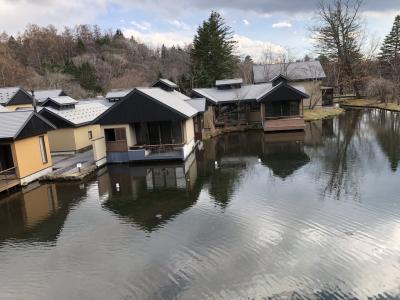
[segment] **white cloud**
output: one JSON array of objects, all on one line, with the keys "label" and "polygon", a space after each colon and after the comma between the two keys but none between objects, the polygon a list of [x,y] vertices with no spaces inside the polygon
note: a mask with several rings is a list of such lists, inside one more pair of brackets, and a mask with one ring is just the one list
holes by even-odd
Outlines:
[{"label": "white cloud", "polygon": [[288,51],[283,47],[278,45],[267,41],[255,40],[245,36],[238,35],[234,35],[234,39],[238,42],[237,45],[237,51],[239,55],[243,56],[250,55],[255,62],[262,62],[264,59],[266,53],[269,52],[275,53],[276,54],[285,53]]},{"label": "white cloud", "polygon": [[191,27],[187,24],[181,21],[175,19],[173,20],[167,20],[168,23],[178,28],[185,30],[189,30],[190,28]]},{"label": "white cloud", "polygon": [[250,24],[250,23],[247,19],[243,19],[243,22],[245,26],[249,26]]},{"label": "white cloud", "polygon": [[144,32],[135,30],[137,29],[127,28],[123,29],[124,36],[129,37],[133,36],[134,38],[143,43],[145,43],[152,47],[157,48],[164,44],[169,47],[176,45],[183,47],[191,43],[193,38],[193,34],[185,31],[180,31],[158,32],[152,31]]},{"label": "white cloud", "polygon": [[271,26],[274,28],[288,28],[292,27],[292,24],[290,22],[286,21],[280,21],[282,22],[275,23]]},{"label": "white cloud", "polygon": [[0,28],[12,34],[22,31],[28,24],[36,24],[41,26],[45,26],[49,24],[53,24],[60,28],[64,26],[74,26],[78,24],[83,24],[94,23],[97,17],[107,12],[107,6],[108,0],[88,0],[76,1],[70,0],[44,1],[34,1],[22,0],[18,1],[0,0]]},{"label": "white cloud", "polygon": [[[139,41],[145,43],[154,48],[157,48],[164,44],[169,47],[178,45],[184,47],[192,43],[194,34],[194,31],[190,30],[186,31],[175,31],[161,32],[151,31],[145,32],[139,31],[133,28],[124,28],[123,32],[126,37],[130,37],[132,36]],[[285,48],[276,44],[265,41],[255,40],[245,36],[238,35],[234,35],[234,38],[237,42],[237,54],[241,56],[250,55],[255,62],[262,62],[266,53],[271,52],[277,54],[288,52]]]},{"label": "white cloud", "polygon": [[130,23],[138,29],[142,31],[147,31],[151,28],[151,24],[148,22],[143,21],[141,22],[131,21]]}]

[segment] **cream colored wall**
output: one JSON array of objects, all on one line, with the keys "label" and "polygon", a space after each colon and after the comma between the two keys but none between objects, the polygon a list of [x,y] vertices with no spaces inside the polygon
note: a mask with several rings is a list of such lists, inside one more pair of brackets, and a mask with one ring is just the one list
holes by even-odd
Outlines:
[{"label": "cream colored wall", "polygon": [[136,136],[134,127],[129,125],[130,124],[119,124],[117,125],[102,125],[101,128],[101,132],[102,136],[105,136],[104,131],[104,129],[121,128],[125,128],[126,130],[127,139],[128,147],[133,146],[137,144]]},{"label": "cream colored wall", "polygon": [[204,128],[207,129],[214,129],[214,111],[213,106],[209,105],[207,110],[204,114]]},{"label": "cream colored wall", "polygon": [[[313,100],[312,101],[313,104],[316,103],[315,107],[316,106],[321,106],[322,104],[322,98],[321,83],[323,83],[319,80],[317,81],[303,81],[298,83],[302,85],[303,85],[306,93],[311,96],[312,96]],[[308,108],[310,104],[310,99],[304,99],[303,103],[304,107]]]},{"label": "cream colored wall", "polygon": [[50,147],[51,152],[62,152],[75,151],[76,147],[74,133],[74,128],[63,128],[61,129],[53,130],[48,133],[49,137]]},{"label": "cream colored wall", "polygon": [[[56,189],[54,185],[46,184],[40,186],[33,190],[23,194],[25,212],[25,216],[26,224],[31,227],[36,225],[47,218],[50,214],[57,210],[59,206],[58,201]],[[50,192],[52,195],[52,200],[49,196]]]},{"label": "cream colored wall", "polygon": [[[92,140],[94,140],[102,136],[100,125],[86,125],[88,126],[84,126],[77,128],[73,131],[74,135],[75,145],[75,151],[76,151],[92,146]],[[92,139],[89,139],[89,131],[92,131]]]},{"label": "cream colored wall", "polygon": [[185,142],[187,143],[191,142],[194,138],[194,122],[192,117],[184,122],[184,126]]},{"label": "cream colored wall", "polygon": [[[49,132],[50,148],[52,152],[59,152],[78,151],[85,148],[92,146],[92,141],[102,136],[100,125],[87,125],[82,127],[74,128],[65,128],[59,129]],[[93,136],[92,140],[89,139],[88,131],[92,131]]]},{"label": "cream colored wall", "polygon": [[12,151],[14,159],[14,163],[17,168],[17,174],[19,178],[23,178],[36,173],[52,166],[52,159],[50,153],[49,140],[47,134],[44,135],[47,155],[48,163],[44,164],[42,162],[41,151],[39,139],[39,136],[32,137],[16,141],[12,145]]},{"label": "cream colored wall", "polygon": [[31,108],[33,107],[32,104],[22,104],[20,105],[14,105],[6,106],[7,109],[11,111],[14,111],[18,109],[19,108]]}]

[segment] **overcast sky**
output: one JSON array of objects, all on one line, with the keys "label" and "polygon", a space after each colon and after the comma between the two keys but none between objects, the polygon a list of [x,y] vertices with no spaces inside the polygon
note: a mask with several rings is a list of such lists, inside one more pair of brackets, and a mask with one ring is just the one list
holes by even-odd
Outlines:
[{"label": "overcast sky", "polygon": [[[181,0],[0,0],[0,31],[5,31],[13,34],[23,30],[27,24],[35,24],[42,25],[53,24],[61,28],[66,25],[71,26],[78,24],[98,24],[104,29],[110,28],[114,29],[121,28],[126,36],[133,36],[138,39],[154,46],[165,44],[170,46],[174,44],[184,45],[190,43],[197,27],[209,14],[211,10],[216,10],[222,14],[235,33],[235,37],[238,42],[240,54],[253,56],[256,60],[261,58],[263,52],[270,48],[277,50],[287,47],[295,57],[301,57],[313,51],[310,39],[310,35],[307,29],[314,21],[314,12],[317,0]],[[372,35],[381,38],[389,32],[395,15],[400,13],[400,0],[365,0],[363,15],[368,32]]]}]

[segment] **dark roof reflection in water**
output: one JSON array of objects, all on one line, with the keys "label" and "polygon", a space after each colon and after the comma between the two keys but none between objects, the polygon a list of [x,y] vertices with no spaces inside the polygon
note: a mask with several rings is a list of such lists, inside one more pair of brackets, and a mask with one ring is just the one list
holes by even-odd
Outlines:
[{"label": "dark roof reflection in water", "polygon": [[[175,165],[163,165],[151,167],[144,166],[135,167],[127,165],[112,165],[108,166],[108,171],[101,175],[99,179],[99,190],[102,195],[107,195],[102,205],[119,216],[132,222],[144,231],[151,232],[160,228],[165,224],[194,205],[200,192],[200,185],[196,184],[197,173],[191,171],[196,169],[196,160],[190,165],[189,170],[185,170],[183,164]],[[117,183],[119,184],[119,192],[116,188]]]}]

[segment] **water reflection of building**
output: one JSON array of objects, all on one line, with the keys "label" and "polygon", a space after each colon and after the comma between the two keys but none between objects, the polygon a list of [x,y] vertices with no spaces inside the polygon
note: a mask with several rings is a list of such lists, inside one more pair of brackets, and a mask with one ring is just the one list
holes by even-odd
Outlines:
[{"label": "water reflection of building", "polygon": [[86,192],[86,189],[81,189],[76,185],[34,184],[25,189],[7,196],[4,195],[0,200],[0,242],[9,239],[17,240],[29,238],[39,241],[50,241],[56,239],[62,227],[69,212],[71,206],[81,199]]},{"label": "water reflection of building", "polygon": [[284,179],[293,174],[297,170],[301,168],[310,162],[310,158],[304,151],[304,132],[287,132],[289,133],[284,133],[265,135],[263,145],[261,160],[264,165],[271,169],[274,175]]},{"label": "water reflection of building", "polygon": [[185,163],[167,164],[160,164],[151,166],[111,165],[107,166],[107,171],[99,176],[99,192],[105,208],[132,222],[145,231],[151,232],[159,228],[164,224],[192,206],[196,201],[201,189],[201,185],[197,180],[197,165],[194,153]]},{"label": "water reflection of building", "polygon": [[318,121],[308,122],[306,123],[306,127],[304,141],[307,146],[314,146],[323,145],[323,139],[334,137],[335,133],[334,128],[334,120],[335,119],[331,118],[330,119],[316,120]]},{"label": "water reflection of building", "polygon": [[18,228],[32,228],[44,221],[47,217],[58,210],[58,199],[55,187],[54,185],[45,184],[43,185],[36,186],[31,190],[24,192],[15,193],[0,202],[0,215],[1,231],[3,234],[8,226],[10,232]]}]

